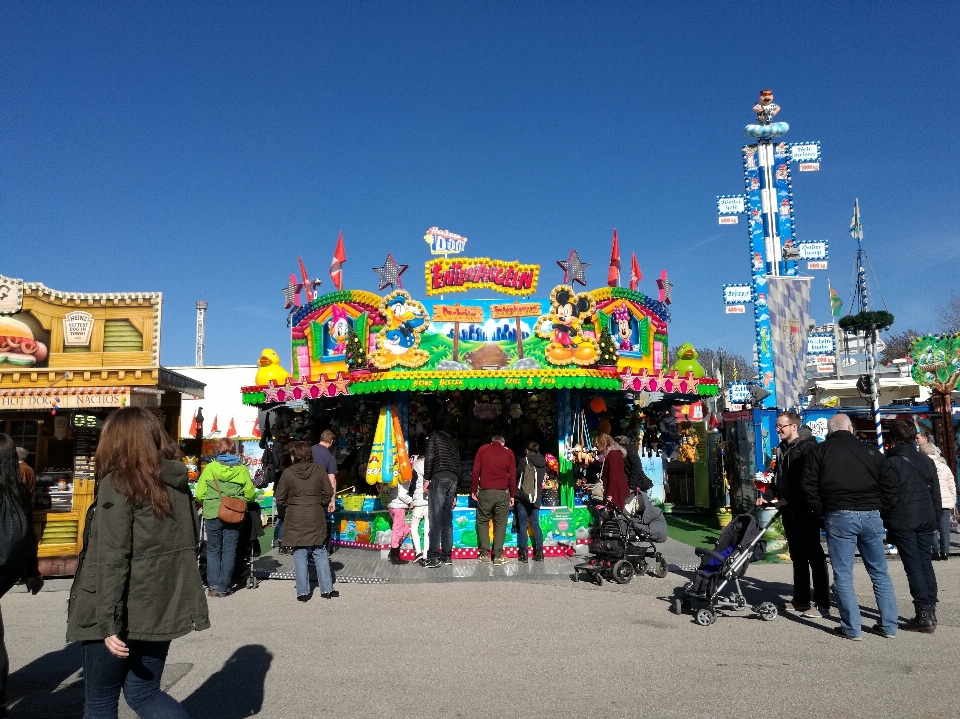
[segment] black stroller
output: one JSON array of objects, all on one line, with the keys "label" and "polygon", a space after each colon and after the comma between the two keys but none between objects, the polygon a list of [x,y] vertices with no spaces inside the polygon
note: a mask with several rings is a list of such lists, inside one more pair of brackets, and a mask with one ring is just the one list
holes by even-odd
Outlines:
[{"label": "black stroller", "polygon": [[[738,515],[722,532],[713,549],[696,548],[695,552],[702,560],[693,580],[684,587],[682,596],[674,598],[674,609],[677,614],[692,612],[697,623],[702,626],[709,626],[715,622],[720,610],[743,611],[747,606],[739,581],[746,571],[750,563],[764,558],[766,551],[766,543],[762,538],[765,531],[780,514],[779,509],[767,525],[763,528],[751,514]],[[776,619],[778,613],[776,605],[769,601],[750,607],[764,622]],[[721,594],[732,582],[734,591],[725,596]],[[707,606],[693,609],[693,601],[705,602]]]},{"label": "black stroller", "polygon": [[663,543],[667,537],[666,523],[661,510],[652,503],[645,493],[636,490],[631,496],[622,512],[609,501],[593,500],[593,507],[598,521],[591,529],[591,538],[589,550],[592,556],[585,562],[574,566],[574,581],[580,581],[581,572],[600,587],[605,579],[621,584],[628,584],[635,574],[644,574],[650,569],[647,560],[652,558],[652,571],[657,578],[666,577],[668,568],[666,560],[655,547],[655,543]]},{"label": "black stroller", "polygon": [[[262,519],[262,509],[256,501],[251,501],[246,504],[248,510],[244,519],[240,526],[236,558],[231,583],[232,589],[244,586],[249,589],[257,589],[261,580],[253,573],[253,560],[261,555],[260,538],[264,535]],[[200,538],[198,550],[198,565],[202,580],[206,586],[206,570],[207,560],[205,527],[200,509]]]}]

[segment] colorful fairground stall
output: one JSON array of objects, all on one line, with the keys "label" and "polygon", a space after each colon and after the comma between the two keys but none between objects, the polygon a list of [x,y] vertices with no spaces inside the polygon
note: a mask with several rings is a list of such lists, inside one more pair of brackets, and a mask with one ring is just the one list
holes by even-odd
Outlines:
[{"label": "colorful fairground stall", "polygon": [[157,413],[171,437],[176,437],[182,395],[202,396],[204,385],[159,366],[161,295],[157,293],[118,293],[88,294],[54,291],[40,284],[0,276],[0,429],[28,452],[26,461],[36,472],[34,522],[39,542],[40,570],[47,575],[72,575],[81,546],[85,515],[94,497],[94,457],[101,427],[109,413],[124,406],[147,406]]},{"label": "colorful fairground stall", "polygon": [[[656,299],[636,290],[613,286],[583,291],[585,268],[574,251],[562,265],[564,281],[544,296],[537,296],[540,266],[482,258],[437,258],[425,264],[426,298],[417,298],[399,286],[382,295],[350,289],[307,298],[300,305],[300,287],[292,277],[287,292],[292,342],[292,373],[287,373],[275,351],[264,350],[255,386],[242,388],[244,402],[269,410],[263,429],[272,440],[313,439],[325,428],[337,433],[338,489],[355,488],[341,496],[342,508],[336,518],[335,541],[343,545],[381,549],[389,546],[390,522],[374,487],[394,482],[409,471],[409,456],[422,453],[428,434],[440,427],[451,433],[460,445],[463,473],[454,521],[454,557],[477,557],[475,514],[468,495],[474,453],[495,434],[502,434],[518,456],[530,439],[555,459],[544,488],[544,508],[540,514],[547,555],[565,553],[587,537],[592,515],[581,502],[587,480],[600,469],[593,459],[591,435],[598,431],[630,436],[641,443],[650,475],[663,484],[661,450],[676,452],[689,441],[688,456],[696,455],[697,437],[676,435],[673,447],[661,432],[661,421],[717,392],[716,381],[704,378],[696,359],[668,369],[669,281]],[[391,255],[380,272],[382,290],[399,284],[398,266]],[[456,299],[468,289],[492,290],[507,296],[499,299]],[[506,553],[516,555],[516,535],[508,528]]]}]

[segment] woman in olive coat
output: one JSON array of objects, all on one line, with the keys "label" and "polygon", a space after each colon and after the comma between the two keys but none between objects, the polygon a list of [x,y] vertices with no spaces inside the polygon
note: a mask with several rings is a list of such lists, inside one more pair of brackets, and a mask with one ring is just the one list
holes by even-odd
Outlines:
[{"label": "woman in olive coat", "polygon": [[331,599],[339,596],[339,592],[333,589],[332,577],[325,545],[327,536],[326,509],[335,495],[326,470],[313,463],[312,450],[308,442],[298,441],[290,444],[289,453],[293,464],[282,473],[274,493],[275,502],[285,513],[281,546],[294,548],[294,555],[297,599],[306,602],[310,596],[310,587],[308,569],[308,555],[313,555],[322,598]]},{"label": "woman in olive coat", "polygon": [[141,716],[161,716],[171,719],[189,718],[185,710],[159,687],[170,641],[190,632],[209,628],[207,606],[197,565],[197,516],[188,486],[185,464],[161,457],[163,429],[155,416],[143,408],[129,407],[113,412],[104,425],[95,459],[98,482],[96,502],[88,512],[82,549],[69,600],[67,640],[82,642],[86,719],[116,718],[121,687],[128,705]]}]

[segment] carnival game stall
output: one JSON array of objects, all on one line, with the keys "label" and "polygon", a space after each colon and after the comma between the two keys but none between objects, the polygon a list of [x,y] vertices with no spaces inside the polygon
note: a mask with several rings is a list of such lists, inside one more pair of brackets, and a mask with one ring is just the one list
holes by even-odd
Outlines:
[{"label": "carnival game stall", "polygon": [[[315,437],[324,429],[332,429],[339,438],[332,449],[338,460],[342,507],[336,515],[335,541],[345,545],[381,549],[389,546],[390,522],[375,489],[406,478],[411,455],[422,453],[428,435],[440,426],[456,438],[464,465],[454,522],[454,557],[476,557],[475,513],[468,495],[474,453],[495,434],[502,434],[519,457],[526,442],[534,439],[551,462],[540,519],[547,555],[565,553],[587,538],[592,516],[581,501],[593,458],[592,436],[598,431],[632,435],[648,448],[651,462],[658,457],[657,429],[644,414],[654,400],[678,396],[684,405],[716,393],[716,381],[665,366],[668,351],[669,293],[656,299],[636,290],[618,287],[576,290],[575,283],[585,286],[584,268],[575,251],[561,264],[564,280],[543,297],[537,297],[540,266],[482,258],[436,258],[425,265],[426,297],[418,298],[398,285],[401,270],[391,255],[378,271],[384,296],[360,290],[343,290],[317,296],[291,278],[286,294],[291,332],[291,373],[285,371],[276,352],[264,350],[256,384],[242,389],[244,403],[271,410],[271,437],[276,440]],[[469,290],[491,290],[509,296],[505,299],[451,298]],[[515,556],[516,530],[508,527],[507,554]]]}]

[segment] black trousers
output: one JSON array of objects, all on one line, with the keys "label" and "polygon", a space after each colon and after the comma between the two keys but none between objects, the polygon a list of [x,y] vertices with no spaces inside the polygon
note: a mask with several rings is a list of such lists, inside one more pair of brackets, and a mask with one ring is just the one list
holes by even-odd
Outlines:
[{"label": "black trousers", "polygon": [[[795,512],[787,505],[781,514],[793,568],[794,587],[793,606],[803,610],[814,604],[819,607],[830,607],[829,582],[825,556],[820,539],[820,523],[812,514]],[[811,601],[811,579],[813,587],[813,593]]]},{"label": "black trousers", "polygon": [[937,594],[938,590],[936,576],[933,568],[931,554],[934,544],[935,530],[921,531],[894,531],[890,530],[887,537],[897,548],[908,582],[913,601],[918,604],[929,605],[937,603]]}]

